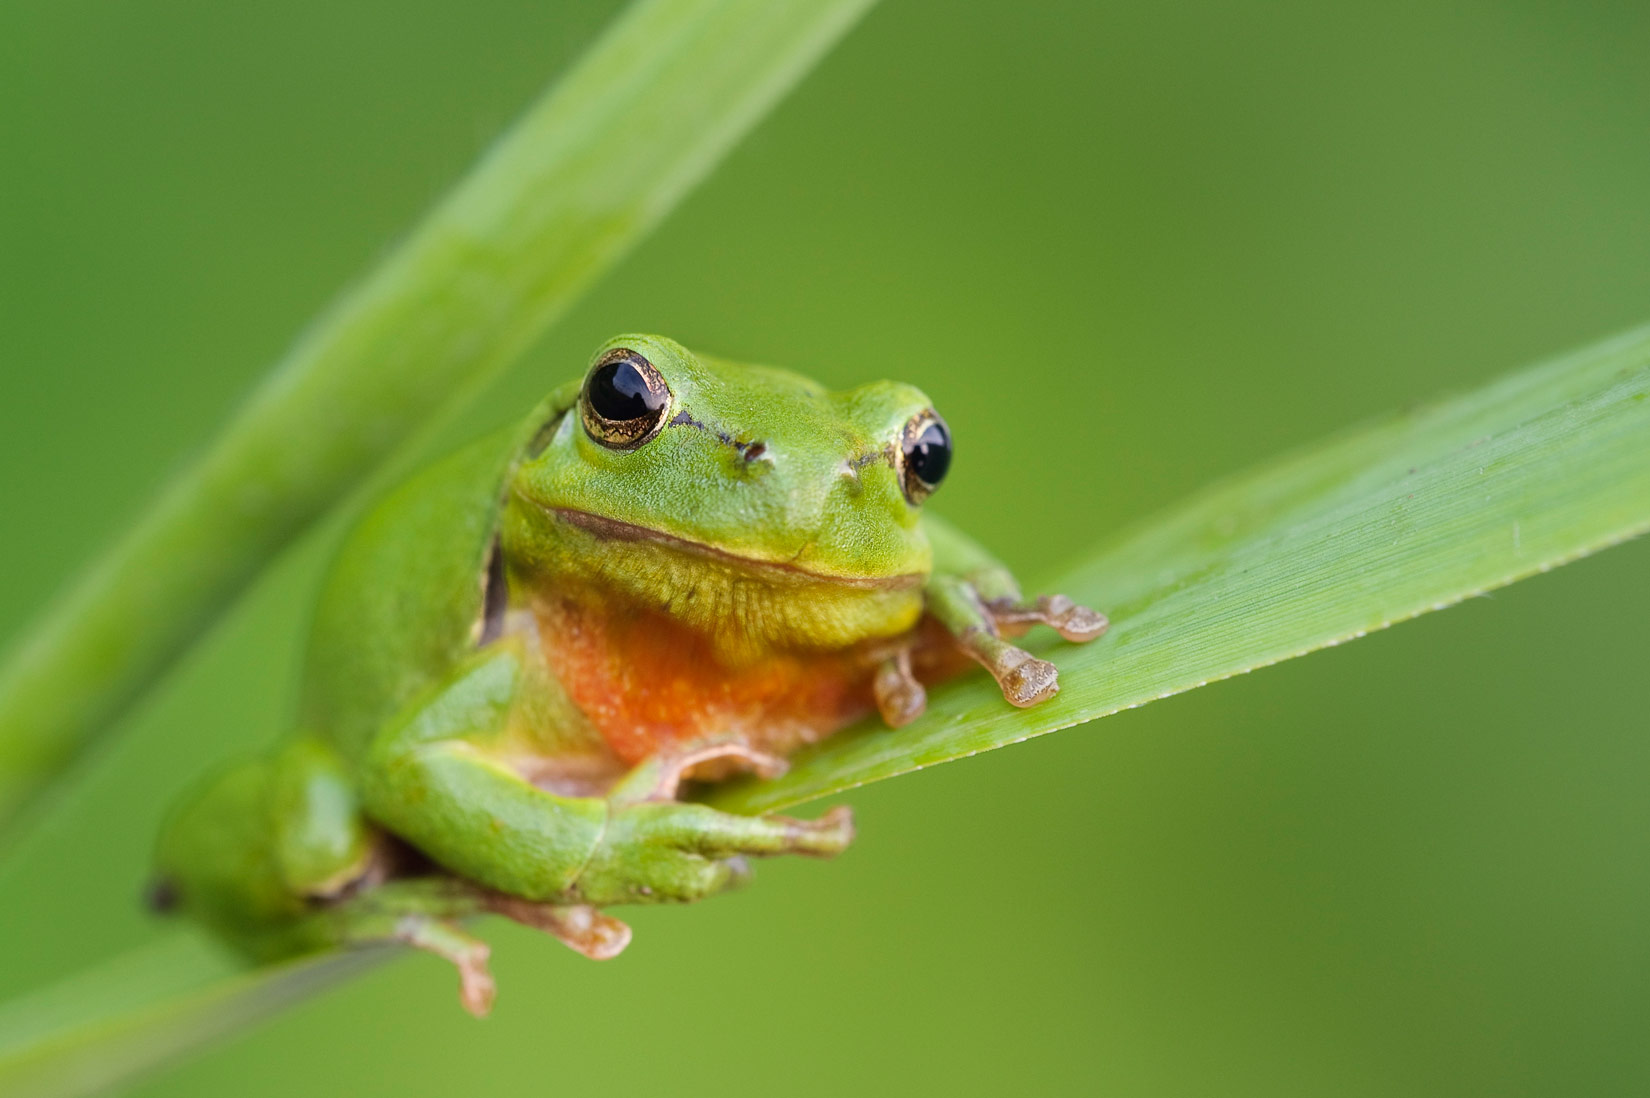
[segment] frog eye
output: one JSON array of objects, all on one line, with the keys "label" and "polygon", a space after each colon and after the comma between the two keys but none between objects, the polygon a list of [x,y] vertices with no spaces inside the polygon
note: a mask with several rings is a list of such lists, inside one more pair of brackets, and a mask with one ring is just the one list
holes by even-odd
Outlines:
[{"label": "frog eye", "polygon": [[914,417],[906,425],[902,434],[900,469],[904,492],[912,504],[919,504],[940,485],[948,471],[952,454],[951,436],[944,420],[935,411],[927,410]]},{"label": "frog eye", "polygon": [[591,439],[608,448],[622,450],[636,448],[651,440],[663,426],[670,406],[671,394],[662,376],[644,356],[628,348],[615,348],[603,356],[590,371],[581,394],[580,404],[582,423]]}]

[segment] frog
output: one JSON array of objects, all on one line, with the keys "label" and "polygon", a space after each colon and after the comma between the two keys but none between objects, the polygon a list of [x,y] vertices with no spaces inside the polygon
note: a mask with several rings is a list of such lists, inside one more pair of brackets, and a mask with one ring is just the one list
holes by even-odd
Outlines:
[{"label": "frog", "polygon": [[441,956],[457,968],[462,1006],[481,1016],[496,995],[487,945],[468,928],[474,916],[496,914],[545,932],[593,960],[616,957],[632,936],[610,907],[697,901],[744,883],[753,858],[791,854],[831,859],[855,838],[851,811],[840,805],[813,819],[719,812],[695,796],[720,781],[776,778],[794,753],[868,717],[902,729],[924,713],[928,688],[979,665],[994,678],[1007,704],[1044,704],[1059,690],[1057,667],[1011,642],[1034,626],[1049,626],[1068,642],[1091,642],[1108,628],[1105,615],[1058,595],[1025,598],[1010,571],[969,536],[926,509],[953,464],[951,429],[921,389],[885,380],[835,392],[797,373],[700,355],[663,336],[627,333],[604,342],[581,377],[557,387],[525,418],[452,453],[382,495],[345,537],[321,586],[305,650],[294,730],[274,747],[209,775],[169,815],[157,845],[153,906],[189,914],[254,963],[395,942]]}]

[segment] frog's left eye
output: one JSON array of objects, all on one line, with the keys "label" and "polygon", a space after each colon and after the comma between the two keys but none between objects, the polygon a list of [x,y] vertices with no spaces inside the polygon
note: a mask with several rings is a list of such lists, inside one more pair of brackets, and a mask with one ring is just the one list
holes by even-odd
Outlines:
[{"label": "frog's left eye", "polygon": [[652,439],[663,426],[671,403],[670,391],[663,378],[652,364],[638,352],[627,348],[615,348],[600,359],[588,375],[580,398],[581,416],[587,434],[596,442],[611,449],[634,449]]},{"label": "frog's left eye", "polygon": [[944,420],[933,410],[925,410],[907,423],[902,435],[900,469],[905,494],[912,504],[920,503],[939,486],[948,471],[952,454],[951,436]]}]

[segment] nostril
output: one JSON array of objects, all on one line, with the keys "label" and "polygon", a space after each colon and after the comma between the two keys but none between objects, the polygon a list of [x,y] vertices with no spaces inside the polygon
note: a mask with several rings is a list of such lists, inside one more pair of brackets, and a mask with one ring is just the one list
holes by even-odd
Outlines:
[{"label": "nostril", "polygon": [[755,441],[746,445],[743,449],[743,457],[746,462],[754,461],[761,458],[766,454],[767,448],[765,442],[759,441]]}]

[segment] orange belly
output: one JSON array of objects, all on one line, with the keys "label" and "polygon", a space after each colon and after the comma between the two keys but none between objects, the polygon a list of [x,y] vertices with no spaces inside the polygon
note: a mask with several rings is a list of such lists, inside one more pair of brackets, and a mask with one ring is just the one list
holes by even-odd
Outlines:
[{"label": "orange belly", "polygon": [[629,766],[676,748],[712,742],[738,742],[756,751],[783,755],[838,730],[873,709],[872,672],[886,641],[833,651],[779,650],[734,665],[721,656],[712,638],[657,611],[613,604],[610,600],[551,596],[534,606],[550,669],[621,761]]}]

